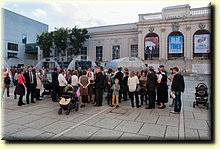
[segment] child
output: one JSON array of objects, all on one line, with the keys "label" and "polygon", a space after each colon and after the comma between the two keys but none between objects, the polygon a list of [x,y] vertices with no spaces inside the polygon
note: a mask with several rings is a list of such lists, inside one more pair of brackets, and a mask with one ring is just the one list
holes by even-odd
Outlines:
[{"label": "child", "polygon": [[118,104],[119,98],[119,92],[120,88],[119,81],[118,79],[115,79],[115,83],[116,84],[112,85],[111,90],[113,90],[112,95],[112,103],[111,107],[115,106],[114,105],[114,101],[116,97],[116,108],[120,107],[119,106]]}]

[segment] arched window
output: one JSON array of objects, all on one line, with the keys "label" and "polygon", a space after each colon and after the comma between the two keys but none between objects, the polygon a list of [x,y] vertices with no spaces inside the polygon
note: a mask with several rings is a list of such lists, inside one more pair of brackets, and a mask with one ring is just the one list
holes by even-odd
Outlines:
[{"label": "arched window", "polygon": [[193,58],[196,59],[210,59],[211,55],[210,54],[210,32],[206,30],[199,30],[195,32],[193,36]]},{"label": "arched window", "polygon": [[167,49],[168,56],[168,60],[175,60],[179,58],[184,57],[184,37],[182,33],[178,31],[173,31],[175,32],[171,32],[168,36]]},{"label": "arched window", "polygon": [[159,36],[155,33],[149,33],[145,36],[144,41],[144,56],[145,60],[159,59]]}]

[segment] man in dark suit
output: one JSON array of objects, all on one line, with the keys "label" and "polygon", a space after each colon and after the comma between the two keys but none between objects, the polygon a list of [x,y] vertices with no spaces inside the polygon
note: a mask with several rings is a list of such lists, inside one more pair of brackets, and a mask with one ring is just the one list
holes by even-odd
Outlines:
[{"label": "man in dark suit", "polygon": [[154,69],[155,68],[151,67],[149,69],[149,74],[147,76],[147,90],[149,98],[149,106],[144,109],[155,109],[155,104],[156,94],[155,89],[156,91],[157,77],[155,73],[154,74]]},{"label": "man in dark suit", "polygon": [[96,71],[95,84],[95,92],[96,104],[93,106],[102,106],[103,95],[104,83],[104,76],[99,67],[96,67]]},{"label": "man in dark suit", "polygon": [[118,67],[118,71],[116,73],[114,77],[114,79],[118,79],[119,81],[120,88],[119,93],[119,103],[121,103],[122,96],[123,90],[122,86],[123,84],[123,76],[124,76],[122,72],[121,73],[122,67]]},{"label": "man in dark suit", "polygon": [[171,113],[175,114],[179,114],[181,110],[181,92],[184,92],[185,87],[185,83],[183,77],[180,73],[177,72],[179,71],[178,67],[174,67],[173,70],[174,78],[173,76],[173,81],[171,87],[171,93],[175,94],[174,95],[175,105],[174,111],[171,111]]},{"label": "man in dark suit", "polygon": [[36,76],[37,75],[33,72],[32,71],[32,66],[28,66],[27,71],[24,75],[26,81],[26,85],[25,83],[27,90],[26,99],[26,103],[29,104],[29,96],[31,93],[31,103],[35,103],[34,98],[35,89],[37,85]]},{"label": "man in dark suit", "polygon": [[57,102],[57,97],[60,98],[59,88],[58,75],[59,75],[57,71],[57,68],[54,68],[54,72],[52,74],[52,90],[53,88],[52,93],[52,101]]}]

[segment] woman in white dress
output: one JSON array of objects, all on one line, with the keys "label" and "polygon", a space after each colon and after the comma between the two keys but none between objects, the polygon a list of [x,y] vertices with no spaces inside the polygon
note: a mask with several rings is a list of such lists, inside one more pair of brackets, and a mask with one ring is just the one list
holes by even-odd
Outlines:
[{"label": "woman in white dress", "polygon": [[40,70],[39,68],[38,73],[36,73],[36,77],[37,85],[35,90],[36,100],[38,100],[38,101],[43,99],[40,99],[40,92],[42,88],[42,84],[43,74],[41,68]]}]

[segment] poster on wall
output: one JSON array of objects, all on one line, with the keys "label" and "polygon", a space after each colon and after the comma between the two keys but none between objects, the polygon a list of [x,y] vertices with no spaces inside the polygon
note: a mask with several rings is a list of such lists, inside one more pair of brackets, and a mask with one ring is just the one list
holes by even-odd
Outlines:
[{"label": "poster on wall", "polygon": [[210,35],[208,34],[201,34],[199,35],[195,35],[194,38],[194,46],[195,50],[194,48],[194,53],[210,53]]},{"label": "poster on wall", "polygon": [[170,54],[174,54],[183,53],[183,36],[169,36],[169,52]]},{"label": "poster on wall", "polygon": [[145,42],[144,40],[145,44],[145,54],[151,54],[149,53],[154,54],[158,54],[159,50],[158,48],[159,42],[158,37],[145,37]]}]

